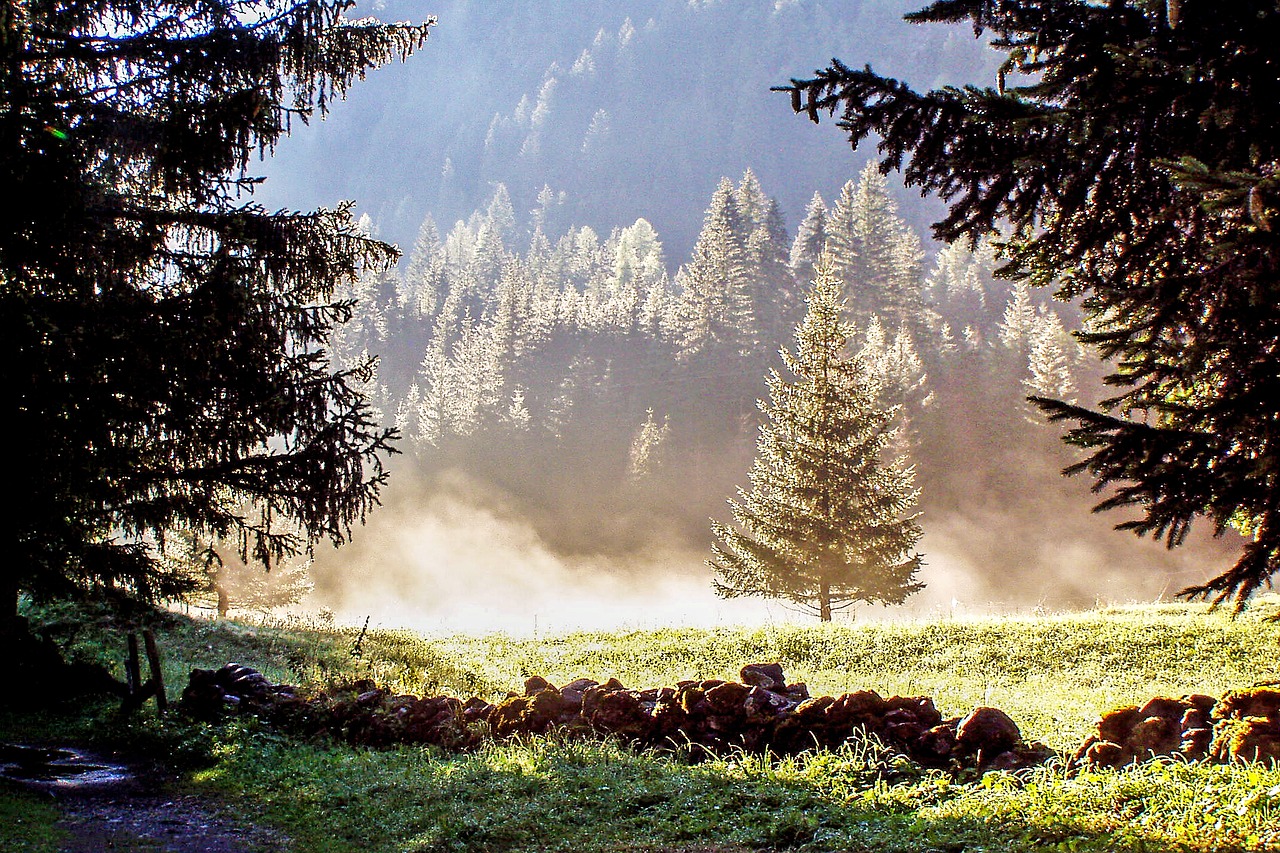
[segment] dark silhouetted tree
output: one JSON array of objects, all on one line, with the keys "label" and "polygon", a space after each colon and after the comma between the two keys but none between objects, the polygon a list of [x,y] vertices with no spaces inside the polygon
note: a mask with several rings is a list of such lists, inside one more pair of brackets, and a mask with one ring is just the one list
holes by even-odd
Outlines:
[{"label": "dark silhouetted tree", "polygon": [[740,501],[730,500],[736,527],[713,522],[712,529],[718,540],[709,563],[716,571],[715,590],[723,597],[754,596],[785,599],[828,622],[834,612],[859,602],[897,604],[922,587],[914,580],[922,559],[912,552],[922,532],[911,512],[917,497],[911,468],[883,456],[893,437],[894,408],[881,408],[877,398],[879,383],[859,357],[847,353],[849,327],[842,319],[841,284],[829,268],[820,267],[808,300],[808,312],[795,332],[796,352],[783,354],[790,380],[773,370],[769,378],[770,401],[759,403],[767,421],[761,426],[755,462],[749,474],[751,491],[739,490]]},{"label": "dark silhouetted tree", "polygon": [[996,88],[947,88],[920,94],[898,81],[836,63],[812,79],[792,81],[793,107],[813,117],[837,110],[854,146],[878,136],[883,169],[903,168],[906,182],[949,201],[949,214],[933,228],[941,240],[978,239],[1007,222],[1014,228],[1002,274],[1034,285],[1058,282],[1064,295],[1084,295],[1088,341],[1117,366],[1107,381],[1117,392],[1095,409],[1037,398],[1052,419],[1077,423],[1066,438],[1091,454],[1068,472],[1090,472],[1104,498],[1097,509],[1133,508],[1140,516],[1119,526],[1180,545],[1197,517],[1208,517],[1217,533],[1233,525],[1252,538],[1236,565],[1183,593],[1243,604],[1280,569],[1280,384],[1275,341],[1280,340],[1280,218],[1280,78],[1275,69],[1280,13],[1273,0],[1242,0],[1227,4],[1139,0],[943,0],[907,17],[917,22],[967,23],[1008,54]]},{"label": "dark silhouetted tree", "polygon": [[11,615],[19,590],[46,597],[97,588],[152,601],[183,592],[188,579],[166,572],[157,552],[166,532],[185,529],[236,543],[241,554],[267,564],[324,537],[340,543],[376,502],[393,433],[377,424],[356,386],[370,366],[336,370],[324,350],[331,331],[351,315],[351,305],[329,300],[336,286],[390,263],[396,251],[359,230],[345,206],[306,214],[268,212],[246,199],[256,180],[244,173],[251,157],[270,151],[293,122],[319,114],[370,68],[407,55],[423,44],[429,27],[348,21],[346,0],[161,2],[157,0],[3,0],[0,4],[0,193],[7,201],[0,226],[0,366],[9,401],[4,421],[19,450],[8,473],[11,493],[20,496],[5,525],[3,607]]}]

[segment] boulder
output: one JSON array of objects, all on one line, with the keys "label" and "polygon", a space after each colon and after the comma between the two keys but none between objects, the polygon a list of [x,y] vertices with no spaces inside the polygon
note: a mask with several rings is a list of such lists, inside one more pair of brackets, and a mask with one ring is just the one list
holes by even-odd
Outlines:
[{"label": "boulder", "polygon": [[1221,719],[1265,718],[1274,721],[1280,721],[1280,690],[1268,688],[1252,688],[1252,689],[1228,692],[1217,706],[1215,716]]},{"label": "boulder", "polygon": [[1224,763],[1240,761],[1253,761],[1274,764],[1280,763],[1280,727],[1272,720],[1265,717],[1246,717],[1242,719],[1232,719],[1224,721],[1215,728],[1215,736],[1210,754],[1214,760]]},{"label": "boulder", "polygon": [[550,689],[555,691],[555,688],[544,678],[535,675],[526,679],[524,683],[524,696],[532,696],[544,690]]},{"label": "boulder", "polygon": [[606,691],[603,686],[587,690],[583,703],[583,717],[598,732],[615,735],[633,742],[644,742],[649,740],[655,729],[654,720],[644,709],[638,692],[623,690]]},{"label": "boulder", "polygon": [[950,725],[940,724],[922,732],[909,746],[911,757],[924,766],[934,768],[941,768],[949,765],[957,745],[955,723]]},{"label": "boulder", "polygon": [[1138,706],[1125,706],[1106,713],[1102,716],[1097,725],[1099,739],[1117,744],[1124,743],[1133,727],[1142,719]]},{"label": "boulder", "polygon": [[1015,722],[1004,712],[996,708],[980,706],[961,719],[957,726],[956,741],[961,750],[970,754],[981,753],[982,757],[992,757],[1010,750],[1022,742],[1021,734]]},{"label": "boulder", "polygon": [[766,690],[777,692],[786,692],[786,682],[782,667],[779,663],[752,663],[743,667],[740,672],[741,682],[746,685],[760,687]]}]

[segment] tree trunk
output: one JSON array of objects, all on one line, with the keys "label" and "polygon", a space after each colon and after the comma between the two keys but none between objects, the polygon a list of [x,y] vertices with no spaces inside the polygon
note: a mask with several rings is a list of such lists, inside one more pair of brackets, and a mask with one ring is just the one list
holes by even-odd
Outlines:
[{"label": "tree trunk", "polygon": [[826,581],[821,581],[819,588],[819,592],[820,622],[830,622],[832,618],[830,586]]},{"label": "tree trunk", "polygon": [[217,617],[224,620],[228,615],[230,604],[229,594],[226,588],[220,583],[216,584],[217,602]]}]

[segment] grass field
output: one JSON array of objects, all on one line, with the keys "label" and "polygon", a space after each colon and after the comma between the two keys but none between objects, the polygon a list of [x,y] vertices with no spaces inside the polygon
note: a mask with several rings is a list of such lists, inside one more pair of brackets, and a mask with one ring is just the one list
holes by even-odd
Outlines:
[{"label": "grass field", "polygon": [[[550,736],[488,746],[470,755],[447,755],[418,747],[374,752],[323,743],[297,743],[249,723],[215,727],[142,716],[125,722],[103,707],[55,718],[11,717],[0,722],[5,740],[76,737],[176,757],[190,766],[186,784],[289,834],[300,851],[705,851],[760,849],[931,851],[990,850],[1280,850],[1280,770],[1254,765],[1219,767],[1166,762],[1126,770],[1068,774],[1059,766],[961,781],[910,766],[871,742],[789,760],[741,754],[693,765],[616,746]],[[368,631],[294,622],[235,623],[175,618],[160,634],[171,692],[176,695],[192,666],[215,667],[234,659],[261,669],[273,679],[298,683],[367,676],[405,692],[500,696],[534,673],[560,684],[578,677],[617,677],[630,687],[659,686],[684,678],[734,677],[745,662],[779,660],[792,681],[806,681],[814,695],[870,688],[883,694],[930,694],[946,715],[986,702],[1007,710],[1027,735],[1069,752],[1089,732],[1101,711],[1161,694],[1220,693],[1280,677],[1280,624],[1263,621],[1274,601],[1236,619],[1192,605],[1156,605],[1047,616],[884,625],[776,626],[765,629],[667,629],[518,639],[500,635],[423,637],[404,631]],[[0,792],[0,816],[18,813],[26,822],[0,829],[0,843],[12,850],[15,825],[36,839],[50,817],[11,793]],[[123,640],[98,626],[72,631],[65,617],[64,643],[82,658],[124,648]]]}]

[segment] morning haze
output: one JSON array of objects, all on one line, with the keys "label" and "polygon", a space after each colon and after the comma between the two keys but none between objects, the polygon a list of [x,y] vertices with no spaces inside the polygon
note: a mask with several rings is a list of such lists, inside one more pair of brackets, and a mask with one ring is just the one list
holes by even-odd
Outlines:
[{"label": "morning haze", "polygon": [[[1205,579],[1232,549],[1208,538],[1177,551],[1113,531],[1114,518],[1090,515],[1088,486],[1059,476],[1073,457],[1023,399],[1028,392],[1096,400],[1102,369],[1068,334],[1080,319],[1073,307],[995,279],[990,253],[944,248],[927,237],[938,203],[864,171],[833,127],[797,120],[774,87],[837,56],[856,56],[921,86],[993,82],[996,54],[962,31],[905,24],[911,2],[705,2],[441,4],[430,50],[406,64],[380,69],[325,121],[298,130],[267,165],[264,203],[298,209],[356,198],[375,237],[396,241],[406,254],[393,274],[357,284],[358,317],[335,342],[340,358],[380,355],[379,375],[367,388],[383,414],[405,434],[384,505],[345,549],[317,554],[314,600],[353,620],[375,612],[386,622],[495,628],[786,618],[786,609],[716,600],[709,589],[707,519],[727,517],[725,498],[745,482],[759,416],[754,406],[799,314],[824,227],[857,189],[868,235],[888,245],[910,308],[888,317],[874,310],[865,270],[850,269],[846,288],[858,346],[882,367],[886,404],[904,406],[904,445],[920,486],[924,591],[909,600],[910,612],[1077,606],[1166,595]],[[736,333],[691,340],[718,309],[696,301],[699,245],[703,257],[734,250],[750,308]],[[363,8],[385,21],[420,15],[419,4],[386,2]],[[710,220],[727,197],[737,218],[728,250]]]}]

